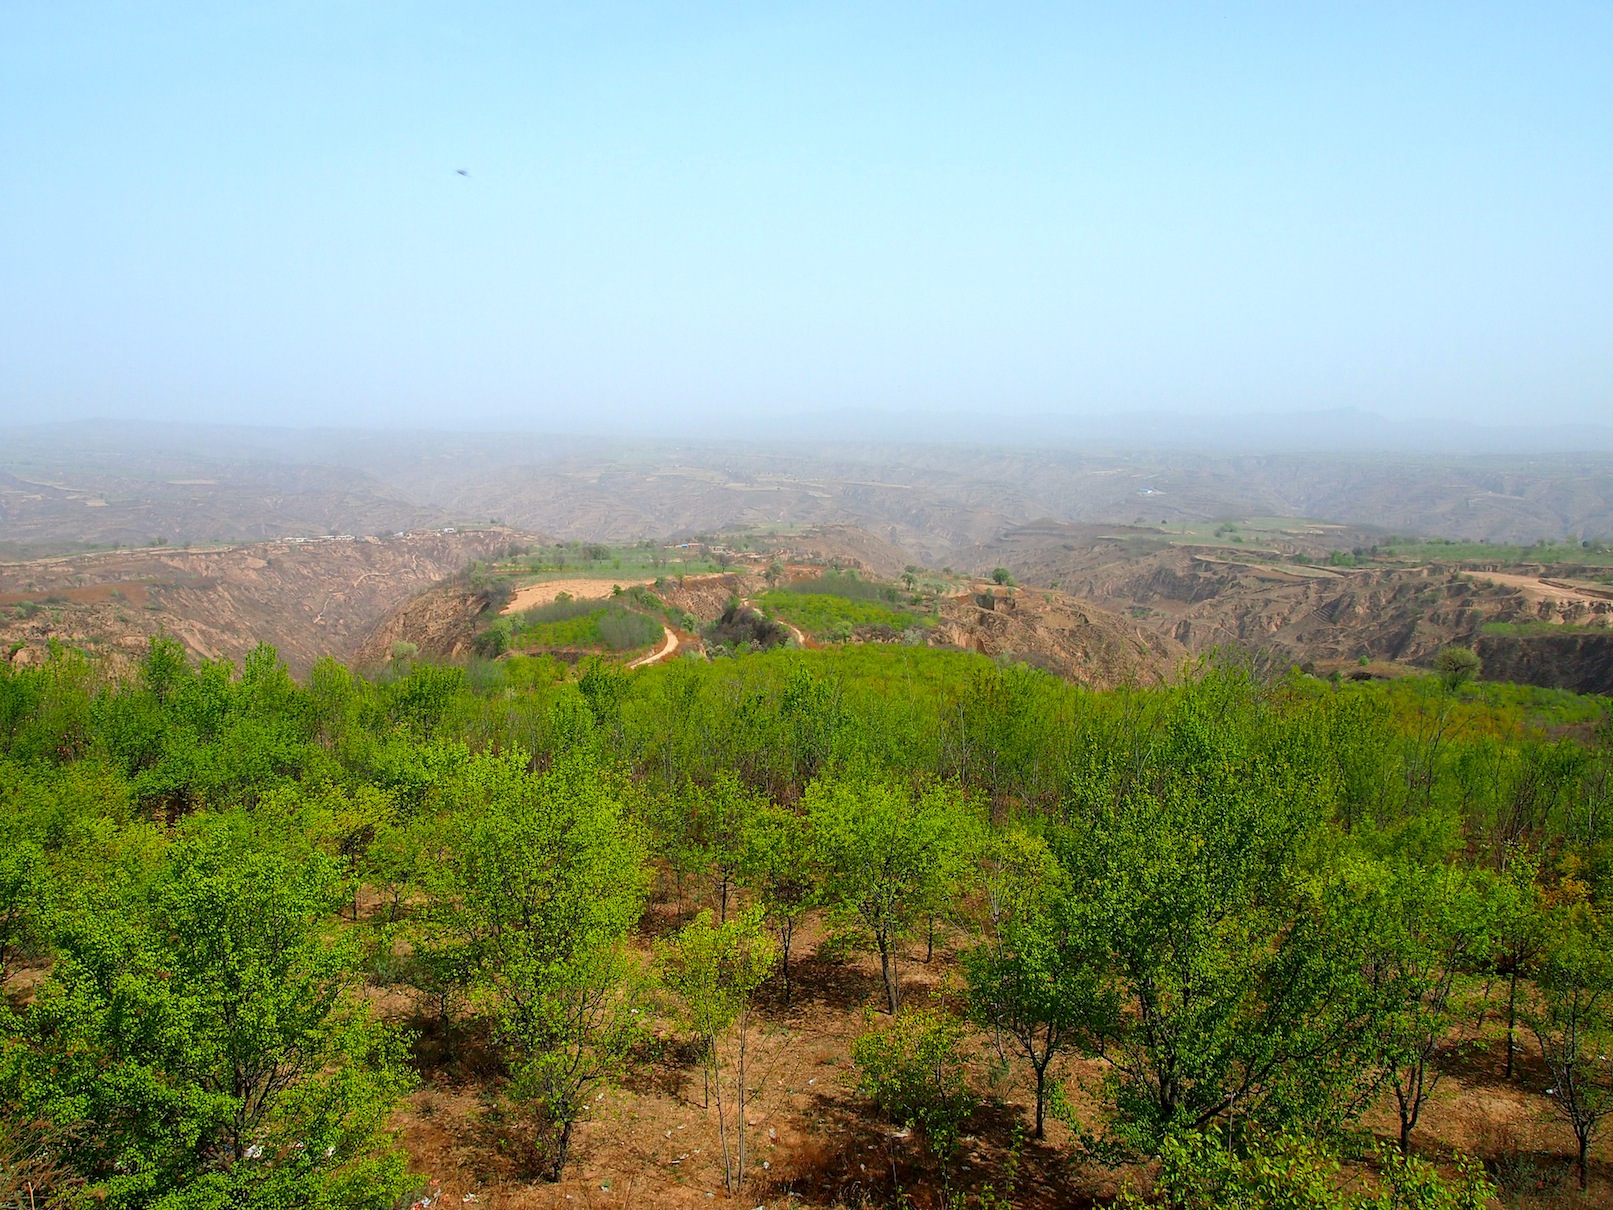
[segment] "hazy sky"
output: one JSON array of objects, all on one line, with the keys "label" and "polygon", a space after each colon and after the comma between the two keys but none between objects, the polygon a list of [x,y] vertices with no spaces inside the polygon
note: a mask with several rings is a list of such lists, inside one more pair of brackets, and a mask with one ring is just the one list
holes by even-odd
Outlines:
[{"label": "hazy sky", "polygon": [[1613,414],[1613,12],[1608,3],[1078,4],[493,3],[0,0],[0,421],[95,415],[308,423],[603,426],[688,421],[697,432],[736,412],[980,410],[987,436],[993,412],[1227,412],[1357,407],[1398,415],[1609,421]]}]

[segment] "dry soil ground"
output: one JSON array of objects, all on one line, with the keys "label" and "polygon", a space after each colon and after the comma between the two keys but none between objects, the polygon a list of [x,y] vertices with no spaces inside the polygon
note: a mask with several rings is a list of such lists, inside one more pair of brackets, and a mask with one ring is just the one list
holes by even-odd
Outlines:
[{"label": "dry soil ground", "polygon": [[[730,1205],[752,1208],[889,1206],[903,1190],[920,1209],[941,1206],[936,1170],[910,1132],[893,1128],[858,1092],[850,1045],[869,1023],[882,1020],[878,963],[866,955],[844,959],[818,954],[822,929],[804,928],[792,964],[794,995],[788,1006],[776,987],[766,989],[753,1019],[749,1065],[754,1096],[745,1113],[755,1165],[742,1196],[724,1193],[715,1108],[708,1106],[696,1052],[663,1005],[626,1081],[601,1095],[578,1130],[564,1180],[552,1185],[519,1173],[511,1137],[487,1111],[490,1063],[481,1041],[426,1025],[418,1045],[426,1077],[395,1119],[418,1170],[441,1182],[442,1205],[474,1205],[509,1210]],[[1546,1075],[1533,1044],[1525,1041],[1521,1074],[1513,1083],[1503,1080],[1504,1053],[1494,1041],[1454,1056],[1414,1140],[1420,1152],[1442,1164],[1455,1148],[1499,1161],[1504,1205],[1531,1209],[1613,1205],[1613,1147],[1597,1147],[1589,1192],[1578,1195],[1566,1159],[1572,1136],[1550,1112]],[[988,1033],[970,1038],[969,1082],[984,1100],[968,1127],[957,1181],[965,1190],[1002,1182],[1016,1123],[1029,1135],[1031,1085],[1023,1062],[1003,1072]],[[1147,1181],[1145,1170],[1107,1167],[1081,1159],[1068,1126],[1050,1120],[1046,1142],[1024,1141],[1012,1206],[1036,1210],[1104,1204],[1127,1181]],[[902,973],[909,1003],[956,1002],[957,956],[944,944],[927,964],[921,943],[908,953]],[[1061,1064],[1076,1109],[1088,1122],[1096,1117],[1100,1061],[1070,1060]],[[674,910],[662,904],[647,919],[639,944],[647,956],[652,936],[674,927]],[[1398,1127],[1387,1099],[1366,1120],[1382,1140],[1392,1140]],[[408,999],[395,992],[380,995],[384,1007],[407,1019]]]}]

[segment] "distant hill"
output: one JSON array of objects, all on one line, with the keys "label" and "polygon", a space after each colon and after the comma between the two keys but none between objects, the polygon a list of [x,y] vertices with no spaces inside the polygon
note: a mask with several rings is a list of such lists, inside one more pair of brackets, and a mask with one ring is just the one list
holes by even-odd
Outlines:
[{"label": "distant hill", "polygon": [[[1521,432],[1504,434],[1512,453],[1217,452],[1213,435],[1182,421],[1178,449],[1141,443],[1131,450],[1070,449],[1054,424],[1040,441],[1012,419],[978,419],[974,444],[936,441],[692,442],[558,438],[529,434],[310,431],[77,424],[14,429],[0,435],[0,545],[14,555],[100,544],[235,542],[336,532],[371,535],[413,528],[496,523],[570,538],[621,541],[727,529],[849,525],[920,560],[940,565],[1016,526],[1047,518],[1063,523],[1158,524],[1253,516],[1307,516],[1390,531],[1507,542],[1613,535],[1613,453],[1596,452],[1593,435],[1563,431],[1556,436],[1577,453],[1530,453]],[[1370,442],[1374,419],[1348,416],[1331,421]]]}]

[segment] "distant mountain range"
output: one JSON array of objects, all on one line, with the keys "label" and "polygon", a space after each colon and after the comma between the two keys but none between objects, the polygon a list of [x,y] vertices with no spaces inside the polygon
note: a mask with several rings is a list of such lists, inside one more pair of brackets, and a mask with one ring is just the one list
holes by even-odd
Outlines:
[{"label": "distant mountain range", "polygon": [[1613,452],[1613,425],[1574,424],[1488,425],[1453,419],[1397,419],[1358,409],[1209,416],[1178,412],[1144,412],[1092,415],[949,412],[920,418],[894,413],[845,409],[774,417],[754,416],[745,435],[761,438],[796,436],[833,440],[934,441],[1042,447],[1052,444],[1067,448],[1115,453],[1139,449],[1247,454],[1376,452],[1464,455]]},{"label": "distant mountain range", "polygon": [[1013,527],[1044,519],[1095,524],[1168,524],[1247,517],[1306,517],[1411,534],[1510,542],[1613,535],[1613,429],[1591,426],[1535,429],[1396,423],[1358,411],[1209,420],[1155,415],[1086,420],[1004,417],[966,429],[962,417],[943,418],[900,440],[901,418],[872,415],[771,420],[748,439],[559,436],[543,433],[315,430],[88,422],[0,430],[0,555],[16,557],[95,545],[248,541],[336,533],[363,535],[491,522],[581,540],[633,540],[726,530],[850,524],[939,565]]}]

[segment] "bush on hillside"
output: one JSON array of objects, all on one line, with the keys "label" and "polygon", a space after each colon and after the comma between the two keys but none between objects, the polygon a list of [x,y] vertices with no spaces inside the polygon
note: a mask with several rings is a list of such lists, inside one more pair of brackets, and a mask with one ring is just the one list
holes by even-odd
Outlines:
[{"label": "bush on hillside", "polygon": [[735,601],[730,603],[721,616],[706,629],[705,638],[710,646],[734,650],[754,649],[765,650],[785,645],[790,636],[786,627]]}]

